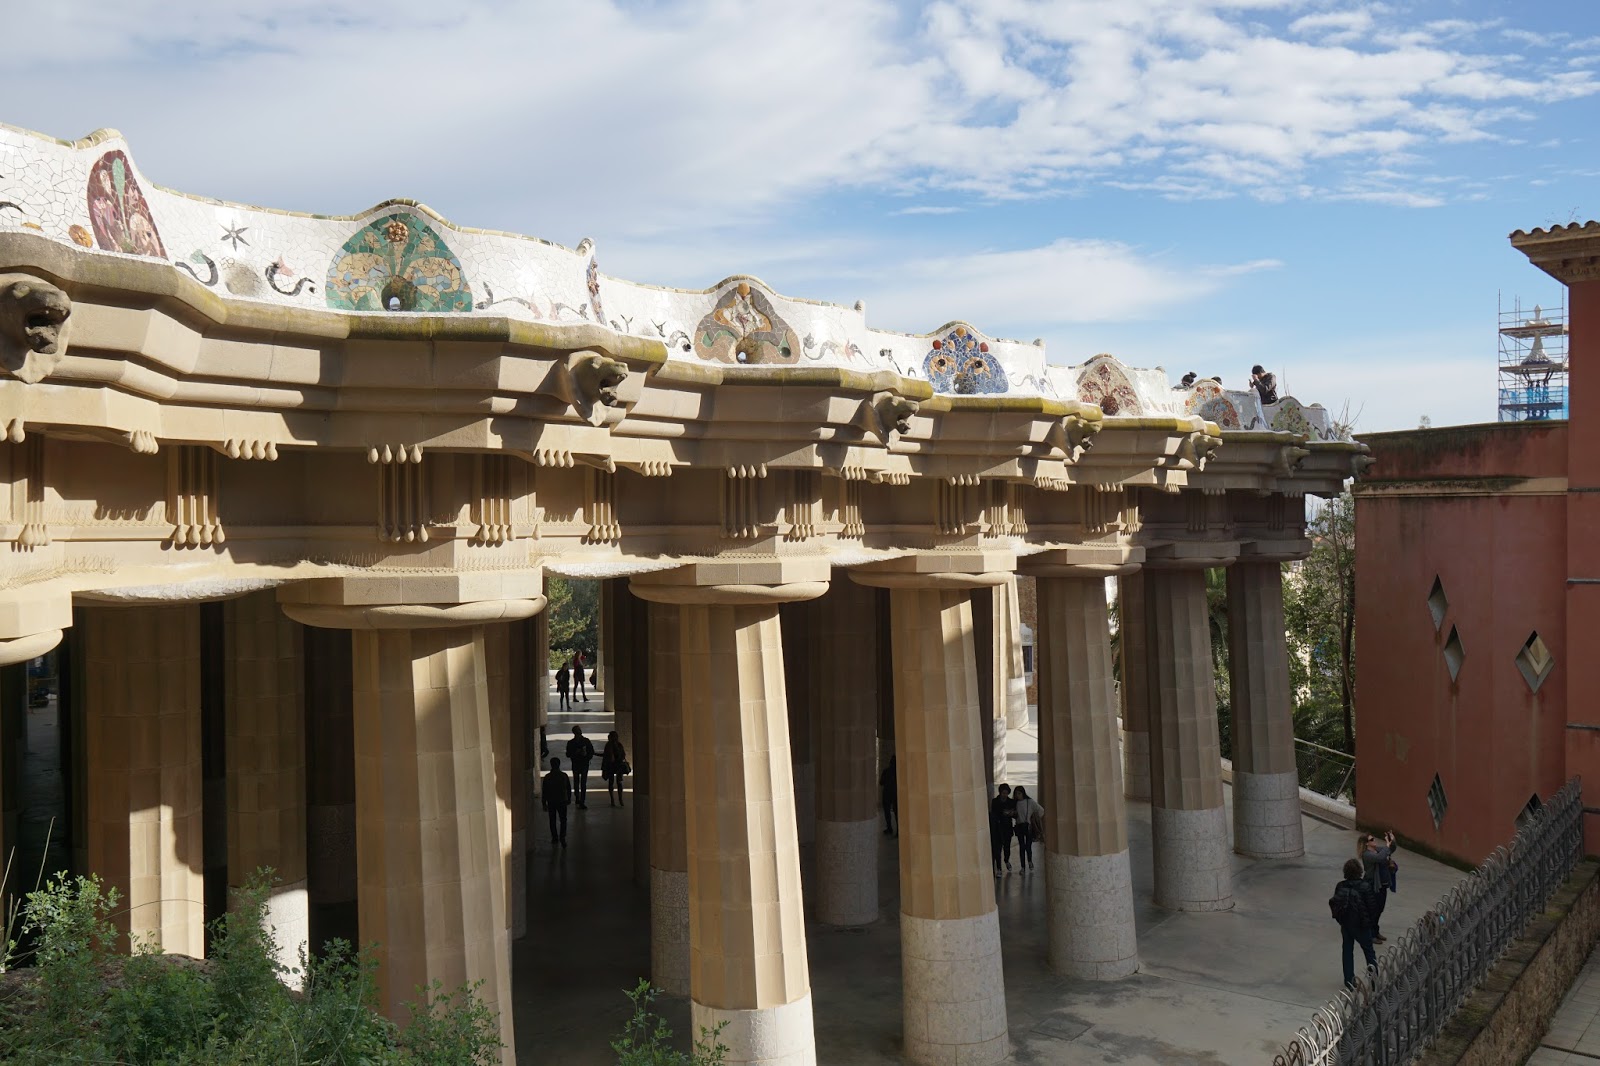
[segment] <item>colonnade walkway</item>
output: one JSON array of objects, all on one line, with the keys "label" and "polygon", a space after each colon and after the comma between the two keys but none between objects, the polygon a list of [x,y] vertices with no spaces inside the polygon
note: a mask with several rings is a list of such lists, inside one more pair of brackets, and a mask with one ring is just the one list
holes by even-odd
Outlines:
[{"label": "colonnade walkway", "polygon": [[[1009,1028],[1018,1064],[1161,1066],[1263,1063],[1340,986],[1339,933],[1325,905],[1345,859],[1354,855],[1355,833],[1306,818],[1304,858],[1259,860],[1233,855],[1233,910],[1221,912],[1175,912],[1154,905],[1149,803],[1128,800],[1127,812],[1141,969],[1136,975],[1116,981],[1071,980],[1053,975],[1047,966],[1046,889],[1042,847],[1034,849],[1042,869],[1028,875],[1014,871],[997,883]],[[513,945],[513,995],[518,1062],[613,1066],[610,1040],[621,1030],[629,1009],[623,993],[650,972],[649,885],[633,880],[632,811],[609,807],[595,763],[587,811],[572,810],[567,853],[552,850],[542,812],[532,812],[528,870],[528,934]],[[884,836],[879,856],[881,916],[872,926],[840,930],[814,922],[810,847],[801,848],[818,1062],[834,1066],[901,1064],[901,986],[898,855],[894,839]],[[1426,911],[1463,873],[1417,855],[1401,853],[1400,892],[1390,897],[1384,927],[1398,932]],[[561,756],[575,722],[600,745],[611,722],[597,699],[569,714],[552,709],[547,737],[551,754]],[[1037,771],[1037,728],[1031,726],[1008,733],[1008,781],[1034,787]],[[658,1005],[683,1046],[690,1026],[688,997],[662,997]]]}]

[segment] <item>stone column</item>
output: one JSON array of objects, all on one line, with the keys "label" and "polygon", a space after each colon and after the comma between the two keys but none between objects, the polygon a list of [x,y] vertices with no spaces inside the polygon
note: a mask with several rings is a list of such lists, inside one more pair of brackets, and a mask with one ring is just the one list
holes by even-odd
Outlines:
[{"label": "stone column", "polygon": [[310,925],[306,847],[306,780],[303,639],[302,628],[282,614],[273,592],[263,591],[223,603],[223,634],[226,645],[224,690],[228,881],[231,888],[240,888],[259,868],[272,868],[275,880],[267,900],[266,919],[275,936],[280,964],[299,969],[301,952],[309,948]]},{"label": "stone column", "polygon": [[867,925],[878,918],[878,859],[880,828],[876,740],[878,647],[875,608],[877,591],[850,581],[836,582],[815,605],[814,685],[817,697],[812,707],[817,716],[816,777],[816,917],[825,924],[837,926]]},{"label": "stone column", "polygon": [[1235,849],[1242,854],[1266,858],[1291,858],[1305,854],[1295,755],[1293,709],[1289,682],[1280,561],[1240,561],[1227,569],[1233,748],[1233,801]]},{"label": "stone column", "polygon": [[[531,620],[533,628],[532,696],[534,717],[528,778],[528,793],[532,804],[537,807],[542,789],[542,775],[549,766],[543,752],[547,744],[546,731],[548,725],[551,682],[549,663],[550,642],[548,612],[542,611]],[[537,827],[533,836],[537,838]]]},{"label": "stone column", "polygon": [[651,859],[651,836],[650,821],[652,813],[650,798],[651,766],[651,673],[652,669],[651,626],[652,605],[629,594],[628,599],[631,615],[631,626],[634,639],[629,649],[631,687],[630,701],[633,708],[632,742],[626,749],[632,773],[626,782],[631,796],[633,828],[633,866],[636,883],[648,887],[650,883]]},{"label": "stone column", "polygon": [[1016,574],[1012,574],[1004,584],[996,587],[996,621],[1000,647],[997,662],[1005,664],[1004,679],[1005,683],[1004,712],[1008,731],[1025,728],[1028,723],[1028,702],[1021,633],[1021,616]]},{"label": "stone column", "polygon": [[1146,644],[1150,697],[1151,806],[1156,903],[1172,909],[1194,911],[1231,909],[1231,849],[1222,789],[1219,741],[1204,571],[1198,568],[1146,569],[1145,582]]},{"label": "stone column", "polygon": [[812,749],[817,704],[815,680],[818,615],[815,604],[808,602],[783,604],[780,611],[783,642],[782,662],[787,706],[788,727],[795,795],[796,819],[800,845],[807,846],[814,844],[816,835],[816,775]]},{"label": "stone column", "polygon": [[683,586],[633,579],[635,593],[654,602],[678,603],[685,782],[690,930],[690,982],[693,1030],[725,1024],[719,1040],[730,1049],[729,1066],[812,1066],[816,1061],[808,970],[778,602],[819,596],[826,586],[814,581],[771,587],[751,585]]},{"label": "stone column", "polygon": [[351,635],[348,631],[303,627],[307,797],[307,875],[313,950],[321,950],[332,938],[362,944],[357,924],[354,762],[353,748]]},{"label": "stone column", "polygon": [[508,624],[491,624],[483,627],[483,665],[493,771],[494,810],[498,831],[497,835],[502,873],[504,928],[509,939],[513,920],[510,888],[514,878],[512,850],[512,732],[510,628]]},{"label": "stone column", "polygon": [[528,822],[534,808],[529,781],[538,768],[536,703],[544,690],[533,675],[536,668],[534,647],[535,627],[531,619],[509,623],[511,794],[511,838],[509,875],[506,884],[511,936],[515,941],[527,932],[527,876]]},{"label": "stone column", "polygon": [[1038,577],[1037,657],[1041,751],[1040,777],[1046,821],[1045,857],[1048,879],[1049,962],[1053,971],[1074,978],[1112,979],[1136,972],[1138,965],[1132,884],[1118,740],[1104,574]]},{"label": "stone column", "polygon": [[167,953],[204,957],[203,919],[202,792],[200,738],[199,605],[92,608],[84,612],[88,868],[122,893],[123,904],[112,917],[120,932],[138,943],[158,947]]},{"label": "stone column", "polygon": [[650,821],[651,980],[655,986],[673,995],[690,993],[689,892],[685,803],[685,764],[678,608],[672,604],[649,604],[650,687],[648,716],[651,790],[649,794]]},{"label": "stone column", "polygon": [[900,825],[901,939],[905,1055],[909,1062],[934,1066],[950,1063],[992,1064],[1003,1061],[1009,1052],[999,927],[989,857],[985,765],[989,757],[980,729],[978,672],[973,637],[971,584],[994,585],[1001,575],[911,574],[854,571],[854,580],[891,587],[892,641]]},{"label": "stone column", "polygon": [[[1150,702],[1145,623],[1145,578],[1143,572],[1135,571],[1119,578],[1119,652],[1121,672],[1121,744],[1123,767],[1124,794],[1128,799],[1149,800],[1150,794],[1149,706]],[[1043,654],[1036,639],[1036,657]]]},{"label": "stone column", "polygon": [[1005,782],[1008,762],[1006,745],[1007,721],[1005,705],[1007,688],[999,638],[1002,627],[997,624],[996,607],[998,596],[994,588],[973,589],[969,592],[978,693],[978,717],[981,740],[986,753],[985,776],[986,795],[994,795],[998,784]]}]

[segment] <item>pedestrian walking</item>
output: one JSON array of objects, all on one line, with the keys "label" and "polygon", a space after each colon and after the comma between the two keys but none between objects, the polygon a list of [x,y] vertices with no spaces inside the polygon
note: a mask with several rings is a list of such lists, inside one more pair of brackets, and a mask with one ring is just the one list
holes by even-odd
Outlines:
[{"label": "pedestrian walking", "polygon": [[1394,842],[1393,832],[1389,829],[1381,840],[1370,834],[1362,834],[1357,852],[1363,866],[1363,875],[1370,882],[1376,898],[1375,907],[1372,917],[1372,933],[1374,943],[1381,944],[1387,942],[1379,927],[1381,916],[1386,906],[1390,883],[1389,879],[1397,865],[1393,860]]},{"label": "pedestrian walking", "polygon": [[1337,884],[1329,903],[1331,914],[1341,927],[1343,980],[1346,987],[1353,987],[1355,983],[1353,947],[1360,944],[1369,971],[1376,968],[1376,956],[1373,944],[1372,929],[1376,927],[1377,899],[1370,881],[1365,875],[1362,860],[1353,858],[1346,861],[1343,869],[1344,879]]},{"label": "pedestrian walking", "polygon": [[1006,872],[1011,870],[1011,843],[1015,813],[1015,803],[1011,796],[1011,787],[1007,784],[1000,784],[990,804],[989,819],[991,850],[995,876],[1002,876],[1001,863],[1003,857]]},{"label": "pedestrian walking", "polygon": [[559,699],[559,709],[563,711],[570,709],[570,680],[571,674],[567,663],[563,663],[556,673],[556,683]]},{"label": "pedestrian walking", "polygon": [[567,776],[561,769],[560,758],[550,758],[551,771],[544,775],[541,792],[543,809],[547,812],[553,847],[558,846],[564,849],[567,844],[567,811],[573,792]]},{"label": "pedestrian walking", "polygon": [[623,778],[632,771],[626,759],[626,751],[616,731],[611,731],[601,753],[601,772],[607,786],[608,799],[612,806],[625,806],[622,799],[622,790]]},{"label": "pedestrian walking", "polygon": [[566,750],[573,777],[573,793],[576,805],[580,809],[587,809],[586,797],[587,793],[587,778],[590,763],[594,757],[595,751],[591,741],[583,734],[581,726],[574,726],[573,736],[568,742]]},{"label": "pedestrian walking", "polygon": [[1024,872],[1036,868],[1033,857],[1033,843],[1042,834],[1043,808],[1028,795],[1024,786],[1019,785],[1013,791],[1015,834],[1018,842],[1020,867]]},{"label": "pedestrian walking", "polygon": [[584,669],[585,657],[582,651],[577,651],[570,662],[573,669],[573,686],[575,697],[582,702],[588,703],[588,694],[585,689],[585,673]]},{"label": "pedestrian walking", "polygon": [[897,806],[897,775],[896,756],[892,754],[889,762],[880,775],[880,796],[885,825],[884,835],[897,836],[898,817]]}]

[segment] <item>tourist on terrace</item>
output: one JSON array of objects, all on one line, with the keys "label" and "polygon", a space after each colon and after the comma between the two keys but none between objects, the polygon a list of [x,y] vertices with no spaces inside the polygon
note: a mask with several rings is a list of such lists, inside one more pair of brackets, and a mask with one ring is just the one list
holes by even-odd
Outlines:
[{"label": "tourist on terrace", "polygon": [[601,774],[607,785],[608,800],[613,807],[625,806],[622,800],[623,777],[631,770],[627,762],[625,749],[616,731],[611,731],[602,750],[601,759]]},{"label": "tourist on terrace", "polygon": [[573,668],[573,685],[576,698],[586,703],[588,702],[588,694],[585,689],[585,657],[582,651],[577,651],[570,662]]},{"label": "tourist on terrace", "polygon": [[1001,876],[1001,862],[1003,856],[1005,871],[1011,870],[1011,843],[1016,803],[1011,797],[1011,787],[1007,784],[1001,784],[991,802],[989,812],[989,824],[991,839],[991,851],[995,876]]},{"label": "tourist on terrace", "polygon": [[1024,786],[1019,785],[1013,790],[1015,834],[1018,841],[1019,861],[1022,871],[1036,869],[1032,847],[1038,831],[1042,826],[1043,808],[1029,796]]},{"label": "tourist on terrace", "polygon": [[1375,893],[1375,903],[1371,925],[1373,942],[1381,944],[1387,941],[1379,930],[1379,922],[1386,905],[1389,888],[1389,877],[1393,864],[1394,837],[1392,831],[1387,831],[1382,840],[1370,834],[1363,834],[1360,838],[1358,853],[1363,866],[1363,873]]},{"label": "tourist on terrace", "polygon": [[1372,930],[1376,927],[1377,898],[1370,881],[1365,875],[1362,860],[1349,858],[1343,868],[1344,879],[1336,886],[1330,902],[1334,917],[1339,921],[1342,933],[1342,960],[1344,984],[1348,987],[1354,987],[1353,945],[1357,944],[1361,946],[1369,970],[1376,967],[1376,957],[1373,942]]},{"label": "tourist on terrace", "polygon": [[573,775],[573,790],[576,806],[580,809],[586,809],[587,777],[590,763],[594,757],[595,751],[591,741],[583,734],[581,726],[574,726],[573,737],[568,741],[566,752]]},{"label": "tourist on terrace", "polygon": [[1278,395],[1276,387],[1275,375],[1264,370],[1262,366],[1258,364],[1252,367],[1250,382],[1251,387],[1257,391],[1262,406],[1278,403]]},{"label": "tourist on terrace", "polygon": [[547,812],[553,847],[565,848],[567,844],[567,810],[571,799],[572,789],[567,776],[561,769],[560,758],[550,758],[551,770],[544,776],[541,792],[543,809]]},{"label": "tourist on terrace", "polygon": [[564,663],[558,670],[556,674],[556,682],[559,699],[559,709],[563,711],[570,709],[570,681],[571,675],[568,664]]},{"label": "tourist on terrace", "polygon": [[1180,388],[1192,388],[1198,376],[1196,372],[1190,371],[1183,376],[1180,382]]},{"label": "tourist on terrace", "polygon": [[880,775],[880,795],[885,824],[884,834],[897,836],[898,813],[897,808],[897,773],[896,758],[892,753],[890,760]]}]

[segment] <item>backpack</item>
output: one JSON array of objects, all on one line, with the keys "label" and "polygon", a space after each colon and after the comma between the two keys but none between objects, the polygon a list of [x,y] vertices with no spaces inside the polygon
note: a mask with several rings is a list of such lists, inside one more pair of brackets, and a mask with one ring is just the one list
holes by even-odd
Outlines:
[{"label": "backpack", "polygon": [[1328,901],[1331,915],[1334,920],[1342,926],[1354,917],[1352,913],[1350,894],[1344,887],[1345,882],[1341,882],[1336,888],[1334,893]]}]

